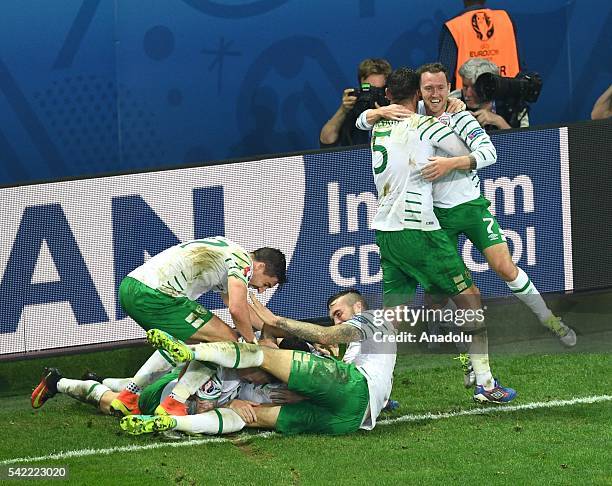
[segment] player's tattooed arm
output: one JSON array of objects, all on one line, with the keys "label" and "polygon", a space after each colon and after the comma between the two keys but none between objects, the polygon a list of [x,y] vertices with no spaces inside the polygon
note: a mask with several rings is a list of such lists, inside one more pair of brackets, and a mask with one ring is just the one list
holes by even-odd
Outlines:
[{"label": "player's tattooed arm", "polygon": [[361,340],[361,331],[354,326],[344,323],[328,327],[318,325],[304,322],[282,317],[278,317],[275,323],[277,327],[286,331],[300,338],[310,342],[323,344],[325,345],[347,343]]}]

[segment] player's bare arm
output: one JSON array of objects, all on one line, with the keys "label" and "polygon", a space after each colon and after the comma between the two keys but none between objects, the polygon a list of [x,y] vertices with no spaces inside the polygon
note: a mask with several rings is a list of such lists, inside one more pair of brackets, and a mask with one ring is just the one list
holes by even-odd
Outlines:
[{"label": "player's bare arm", "polygon": [[245,283],[237,278],[230,276],[228,279],[228,300],[227,304],[234,323],[238,331],[245,340],[251,343],[255,342],[255,337],[251,323],[250,316],[251,318],[250,309],[247,298],[248,291]]},{"label": "player's bare arm", "polygon": [[253,301],[252,308],[263,321],[266,325],[278,328],[291,334],[307,341],[326,345],[333,344],[347,343],[361,340],[361,332],[353,326],[344,323],[328,327],[318,325],[277,316],[268,309],[257,299],[253,297],[251,300]]}]

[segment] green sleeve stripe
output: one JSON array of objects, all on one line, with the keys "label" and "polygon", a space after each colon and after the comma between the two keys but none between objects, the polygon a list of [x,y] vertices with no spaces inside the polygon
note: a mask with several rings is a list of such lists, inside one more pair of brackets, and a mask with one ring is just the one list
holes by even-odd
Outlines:
[{"label": "green sleeve stripe", "polygon": [[[452,131],[452,130],[447,127],[443,127],[447,129],[447,130],[444,134],[444,135],[439,138],[436,142],[438,142],[438,143],[447,136],[455,132]],[[433,135],[432,138],[433,140]]]},{"label": "green sleeve stripe", "polygon": [[491,158],[496,158],[494,153],[489,149],[483,149],[486,150],[491,154]]},{"label": "green sleeve stripe", "polygon": [[237,258],[243,262],[248,266],[249,265],[251,265],[251,263],[243,258],[239,255],[235,253],[232,253],[232,255],[233,255]]},{"label": "green sleeve stripe", "polygon": [[404,221],[415,222],[421,223],[421,220],[411,219],[409,219],[405,218]]},{"label": "green sleeve stripe", "polygon": [[469,117],[470,115],[468,113],[464,112],[462,113],[457,114],[457,117],[451,116],[451,121],[453,121],[455,125],[455,126],[462,120],[466,117]]},{"label": "green sleeve stripe", "polygon": [[430,137],[430,139],[433,139],[438,132],[445,129],[450,130],[449,128],[443,125],[440,128],[434,132]]},{"label": "green sleeve stripe", "polygon": [[184,289],[182,285],[180,283],[177,277],[175,276],[174,275],[174,279],[182,292]]},{"label": "green sleeve stripe", "polygon": [[234,346],[236,353],[236,359],[234,364],[232,368],[234,368],[234,369],[238,367],[240,363],[240,350],[238,345],[236,342],[232,342],[232,343]]},{"label": "green sleeve stripe", "polygon": [[219,410],[215,408],[214,410],[218,418],[219,422],[218,435],[221,435],[223,431],[223,419],[221,414]]},{"label": "green sleeve stripe", "polygon": [[410,191],[406,191],[406,193],[418,195],[423,195],[420,193]]},{"label": "green sleeve stripe", "polygon": [[[434,128],[438,125],[435,123],[433,123],[423,131],[420,136],[420,139],[422,142],[423,138],[423,137],[427,131],[428,131],[432,128]],[[431,139],[431,136],[428,136],[429,139]]]},{"label": "green sleeve stripe", "polygon": [[416,201],[405,200],[406,203],[409,203],[421,205],[423,203]]},{"label": "green sleeve stripe", "polygon": [[453,132],[449,130],[449,132],[447,133],[438,140],[438,142],[440,142],[445,138],[450,135],[454,133],[455,132]]},{"label": "green sleeve stripe", "polygon": [[421,213],[421,211],[409,210],[405,210],[405,212],[410,213],[422,214]]},{"label": "green sleeve stripe", "polygon": [[181,274],[186,281],[187,281],[187,278],[182,270],[181,269]]},{"label": "green sleeve stripe", "polygon": [[432,118],[431,116],[427,116],[417,127],[417,129],[421,128],[425,123],[429,122],[431,123]]},{"label": "green sleeve stripe", "polygon": [[460,131],[459,134],[462,138],[463,137],[463,133],[468,126],[470,126],[471,123],[474,123],[478,126],[476,127],[480,127],[480,126],[476,120],[469,120]]}]

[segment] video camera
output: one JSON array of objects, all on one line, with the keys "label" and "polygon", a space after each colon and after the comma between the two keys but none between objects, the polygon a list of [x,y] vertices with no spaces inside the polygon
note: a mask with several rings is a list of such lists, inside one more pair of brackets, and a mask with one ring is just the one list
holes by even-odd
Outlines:
[{"label": "video camera", "polygon": [[502,100],[506,101],[510,105],[515,105],[536,102],[540,94],[543,84],[541,76],[537,73],[531,73],[521,72],[514,78],[508,78],[489,73],[481,74],[477,79],[474,85],[474,88],[481,101]]},{"label": "video camera", "polygon": [[360,87],[353,90],[348,96],[358,97],[353,109],[353,111],[357,116],[367,109],[376,108],[376,103],[379,106],[385,106],[390,104],[389,100],[385,97],[385,88],[381,88],[372,86],[368,83],[362,83]]}]

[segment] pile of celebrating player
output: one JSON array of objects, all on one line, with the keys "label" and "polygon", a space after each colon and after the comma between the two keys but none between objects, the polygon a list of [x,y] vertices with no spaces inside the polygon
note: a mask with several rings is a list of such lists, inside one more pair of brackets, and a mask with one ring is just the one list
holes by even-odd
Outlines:
[{"label": "pile of celebrating player", "polygon": [[[32,395],[32,406],[37,409],[59,392],[97,406],[102,412],[121,417],[120,428],[132,434],[171,430],[192,434],[224,434],[250,427],[273,429],[286,434],[304,433],[343,434],[374,427],[380,411],[389,406],[396,355],[393,336],[401,322],[381,318],[381,313],[368,310],[366,301],[356,290],[346,290],[330,297],[327,306],[333,325],[326,327],[274,315],[248,289],[260,292],[286,282],[286,260],[281,251],[264,247],[250,253],[223,236],[183,242],[156,255],[128,275],[119,286],[119,298],[124,311],[147,332],[147,341],[157,349],[131,379],[84,377],[80,380],[64,378],[57,369],[47,368]],[[506,284],[567,347],[576,344],[576,335],[547,306],[525,272],[512,262],[503,232],[488,209],[489,203],[481,194],[477,170],[497,162],[497,153],[489,137],[461,102],[448,103],[449,85],[445,68],[439,64],[428,64],[415,71],[402,67],[388,75],[386,93],[391,105],[363,112],[357,121],[358,129],[371,130],[372,168],[378,195],[378,210],[372,224],[380,252],[383,281],[383,300],[386,310],[411,303],[419,283],[427,294],[428,305],[440,308],[481,310],[480,294],[457,250],[458,234],[468,237]],[[517,393],[494,378],[489,367],[486,325],[475,311],[473,319],[462,326],[462,333],[471,335],[465,367],[465,385],[474,388],[473,399],[480,402],[505,403],[514,399]],[[195,301],[209,290],[220,293],[233,319],[233,328]],[[338,357],[338,344],[348,344],[342,358]]]}]

